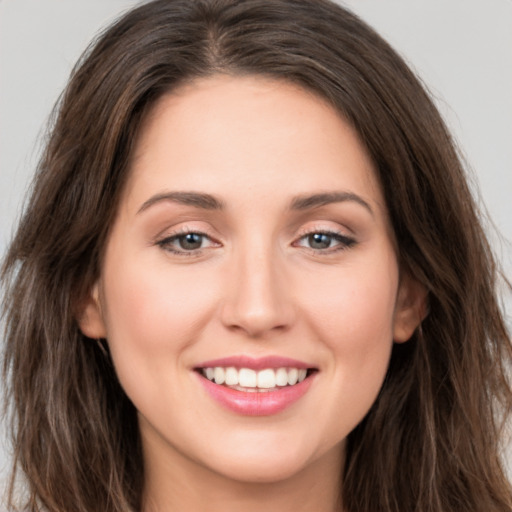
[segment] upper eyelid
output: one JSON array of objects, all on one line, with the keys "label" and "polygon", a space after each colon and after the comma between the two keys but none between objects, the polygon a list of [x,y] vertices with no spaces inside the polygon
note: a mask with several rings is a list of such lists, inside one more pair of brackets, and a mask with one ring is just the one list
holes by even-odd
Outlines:
[{"label": "upper eyelid", "polygon": [[[167,228],[154,237],[154,243],[160,243],[193,233],[198,234],[207,238],[213,243],[223,245],[222,237],[211,228],[202,226],[198,227],[186,224],[173,228]],[[335,227],[331,225],[325,225],[333,221],[319,221],[313,222],[308,226],[303,226],[296,230],[292,243],[311,234],[317,233],[321,233],[329,235],[336,235],[346,239],[355,240],[355,236],[353,230],[346,226]]]},{"label": "upper eyelid", "polygon": [[293,243],[295,243],[311,235],[318,234],[327,235],[339,240],[340,239],[347,242],[356,243],[357,241],[355,237],[344,234],[340,232],[329,230],[330,231],[324,230],[312,230],[314,231],[307,232],[297,237]]},{"label": "upper eyelid", "polygon": [[[155,244],[157,246],[164,251],[177,257],[201,257],[204,252],[212,248],[223,246],[207,234],[196,230],[188,230],[190,231],[172,233],[167,236],[164,236],[156,239]],[[180,248],[174,245],[179,238],[191,233],[195,233],[208,239],[211,245],[207,247],[201,247],[194,249],[188,250]]]},{"label": "upper eyelid", "polygon": [[[191,228],[184,226],[170,232],[166,233],[166,230],[154,237],[156,241],[158,241],[175,238],[193,233],[201,235],[220,243],[219,237],[211,233],[210,230],[201,228]],[[353,238],[353,235],[346,233],[343,229],[339,229],[323,226],[315,226],[308,228],[302,228],[297,231],[295,239],[302,238],[311,234],[318,233],[337,235],[347,238]],[[345,231],[351,231],[349,228]]]},{"label": "upper eyelid", "polygon": [[[297,234],[292,242],[292,245],[297,245],[302,240],[313,234],[322,234],[331,236],[339,241],[340,248],[347,248],[355,245],[359,242],[353,231],[347,227],[343,228],[341,225],[340,227],[326,226],[324,222],[319,222],[307,227],[303,227],[299,229]],[[311,250],[321,253],[322,252],[328,254],[329,249],[324,250],[311,248]]]},{"label": "upper eyelid", "polygon": [[221,243],[209,234],[203,231],[197,230],[189,230],[187,231],[183,231],[171,233],[158,237],[157,238],[157,243],[161,243],[172,240],[175,240],[181,237],[183,237],[189,234],[196,234],[208,239],[215,244],[219,244]]},{"label": "upper eyelid", "polygon": [[193,227],[186,224],[176,227],[168,227],[160,231],[154,238],[157,241],[186,235],[192,233],[196,233],[205,236],[214,240],[218,240],[219,237],[214,234],[212,229],[207,228],[203,227]]},{"label": "upper eyelid", "polygon": [[325,223],[320,222],[312,224],[310,227],[301,227],[297,232],[299,237],[308,236],[306,235],[317,233],[334,234],[342,236],[348,238],[352,238],[356,235],[351,228],[345,227],[341,227],[326,226]]}]

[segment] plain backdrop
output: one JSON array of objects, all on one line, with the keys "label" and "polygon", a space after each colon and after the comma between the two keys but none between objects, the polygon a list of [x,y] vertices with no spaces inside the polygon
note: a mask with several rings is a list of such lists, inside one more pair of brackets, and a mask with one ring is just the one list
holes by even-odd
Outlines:
[{"label": "plain backdrop", "polygon": [[[512,277],[511,239],[512,231],[512,0],[349,0],[342,2],[375,27],[408,61],[424,81],[463,150],[475,184],[492,220],[487,224],[493,243],[508,276]],[[72,66],[93,37],[121,13],[139,2],[132,0],[0,0],[0,256],[4,252],[19,214],[25,191],[37,162],[46,121],[53,106],[66,82]],[[5,475],[10,453],[6,446],[4,430],[0,425],[0,486]],[[510,297],[503,297],[509,318],[512,312]]]}]

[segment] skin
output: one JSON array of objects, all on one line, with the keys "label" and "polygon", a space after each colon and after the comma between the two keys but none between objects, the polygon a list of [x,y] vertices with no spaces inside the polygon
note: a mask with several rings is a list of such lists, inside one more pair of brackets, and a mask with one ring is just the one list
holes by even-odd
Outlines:
[{"label": "skin", "polygon": [[[414,279],[400,272],[385,203],[370,159],[351,127],[323,100],[291,84],[255,77],[216,76],[196,81],[160,99],[147,118],[133,158],[133,167],[108,241],[100,279],[93,288],[79,320],[83,333],[92,338],[107,338],[120,383],[137,408],[144,452],[146,511],[201,510],[331,511],[336,510],[346,436],[362,420],[377,396],[387,370],[392,344],[408,341],[421,319],[425,293]],[[203,361],[235,355],[261,356],[274,355],[295,358],[318,370],[306,395],[278,414],[258,417],[240,415],[221,406],[205,392],[194,369]],[[160,198],[175,191],[213,195],[223,208],[212,209]],[[298,197],[335,192],[344,193],[342,200],[295,209]],[[198,248],[183,247],[186,232],[203,233]],[[313,233],[329,233],[323,247],[311,243]]]}]

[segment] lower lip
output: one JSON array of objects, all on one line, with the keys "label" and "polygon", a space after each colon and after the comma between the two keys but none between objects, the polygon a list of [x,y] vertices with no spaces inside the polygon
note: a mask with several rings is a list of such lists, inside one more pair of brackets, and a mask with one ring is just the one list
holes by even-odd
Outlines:
[{"label": "lower lip", "polygon": [[291,406],[307,393],[312,383],[315,374],[311,375],[301,382],[292,386],[287,386],[274,391],[252,392],[246,392],[232,389],[222,385],[218,385],[204,377],[198,373],[196,373],[201,383],[209,395],[220,404],[230,410],[241,415],[256,416],[263,416],[276,414]]}]

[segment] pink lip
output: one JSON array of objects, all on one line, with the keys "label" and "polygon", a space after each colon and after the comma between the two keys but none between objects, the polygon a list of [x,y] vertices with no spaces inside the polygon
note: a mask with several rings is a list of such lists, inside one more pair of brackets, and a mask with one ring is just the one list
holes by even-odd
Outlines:
[{"label": "pink lip", "polygon": [[[307,393],[316,376],[316,372],[309,376],[304,380],[296,385],[283,387],[272,391],[261,391],[247,392],[233,389],[224,385],[218,385],[205,377],[197,370],[195,374],[210,397],[224,407],[238,414],[250,416],[264,416],[277,414],[295,403]],[[196,370],[202,368],[223,367],[250,368],[256,370],[287,367],[306,369],[312,367],[305,363],[289,358],[270,356],[256,359],[245,356],[236,356],[207,361],[196,366]]]},{"label": "pink lip", "polygon": [[232,356],[203,362],[197,365],[196,368],[223,367],[249,368],[255,370],[260,370],[268,368],[276,368],[274,369],[285,367],[292,368],[305,369],[312,368],[312,366],[300,361],[290,358],[275,356],[267,356],[259,358],[254,358],[247,356]]},{"label": "pink lip", "polygon": [[311,375],[301,382],[293,386],[289,386],[281,388],[275,391],[261,392],[246,392],[233,389],[222,385],[218,385],[204,377],[198,373],[195,373],[209,395],[221,405],[234,412],[242,415],[253,416],[265,416],[279,413],[299,400],[309,389],[316,375]]}]

